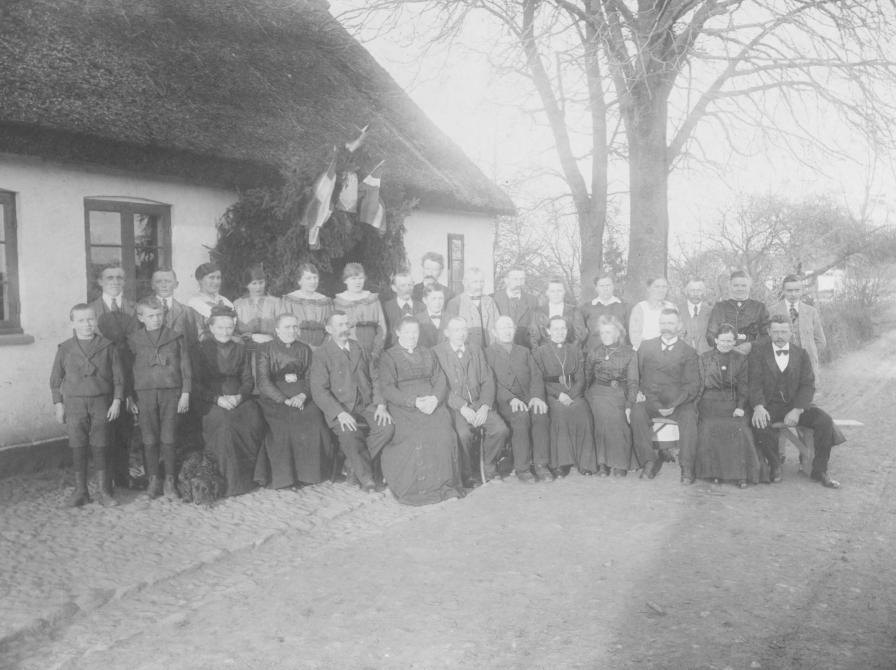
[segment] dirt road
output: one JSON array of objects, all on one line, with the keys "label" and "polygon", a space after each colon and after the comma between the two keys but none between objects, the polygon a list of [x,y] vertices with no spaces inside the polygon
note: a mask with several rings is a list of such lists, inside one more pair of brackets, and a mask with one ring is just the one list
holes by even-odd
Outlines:
[{"label": "dirt road", "polygon": [[196,570],[135,591],[47,631],[20,638],[0,651],[0,667],[46,670],[50,668],[207,669],[455,668],[722,669],[758,668],[882,670],[896,668],[896,504],[893,438],[896,422],[896,336],[894,332],[827,371],[821,404],[837,417],[859,419],[866,427],[848,429],[849,443],[835,449],[830,471],[844,483],[840,491],[827,490],[796,473],[795,452],[789,454],[784,483],[739,489],[702,483],[683,488],[670,468],[652,482],[575,476],[550,484],[526,485],[510,480],[480,488],[466,499],[418,509],[404,508],[385,497],[321,524],[294,524],[254,549],[230,553]]}]

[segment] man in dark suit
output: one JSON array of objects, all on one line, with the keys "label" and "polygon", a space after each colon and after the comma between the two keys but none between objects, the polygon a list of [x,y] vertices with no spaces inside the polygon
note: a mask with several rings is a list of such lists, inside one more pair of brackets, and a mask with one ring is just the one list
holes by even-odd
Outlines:
[{"label": "man in dark suit", "polygon": [[682,321],[681,336],[690,346],[694,348],[699,356],[712,349],[707,340],[706,334],[712,307],[705,301],[706,287],[703,280],[696,279],[688,282],[685,288],[686,302],[681,306],[680,314]]},{"label": "man in dark suit", "polygon": [[128,337],[137,331],[140,325],[137,317],[135,304],[124,296],[126,277],[123,267],[110,265],[102,269],[96,281],[102,290],[101,296],[90,303],[97,317],[97,328],[104,337],[112,342],[118,352],[124,374],[126,406],[129,411],[122,411],[117,418],[109,423],[107,454],[107,469],[113,486],[121,489],[138,487],[138,483],[130,478],[130,446],[134,425],[134,407],[130,399],[133,395],[131,382],[133,358],[127,343]]},{"label": "man in dark suit", "polygon": [[161,268],[153,273],[151,282],[154,294],[163,307],[164,327],[183,335],[186,342],[190,345],[197,343],[200,330],[196,322],[197,313],[174,298],[174,293],[179,285],[176,274],[171,268]]},{"label": "man in dark suit", "polygon": [[495,292],[493,297],[501,316],[509,316],[516,325],[514,342],[531,350],[530,330],[538,303],[537,297],[524,291],[526,279],[526,273],[524,269],[514,266],[507,271],[504,280],[504,290]]},{"label": "man in dark suit", "polygon": [[439,285],[433,285],[424,289],[423,299],[424,309],[415,315],[416,319],[420,325],[419,345],[428,348],[432,348],[445,340],[444,330],[447,320],[443,313],[444,306],[446,300],[444,291]]},{"label": "man in dark suit", "polygon": [[394,427],[392,419],[380,394],[376,367],[372,365],[368,356],[356,341],[349,339],[350,329],[347,316],[343,311],[335,311],[328,317],[325,328],[330,337],[314,352],[310,376],[311,398],[324,414],[331,429],[337,437],[341,449],[362,489],[369,492],[375,490],[372,461],[392,438]]},{"label": "man in dark suit", "polygon": [[406,316],[413,316],[423,309],[422,303],[412,297],[414,285],[410,272],[400,271],[393,276],[391,287],[394,296],[383,304],[383,309],[387,327],[385,348],[389,348],[393,344],[394,338],[394,332],[401,320]]},{"label": "man in dark suit", "polygon": [[553,481],[553,476],[548,468],[549,454],[549,425],[543,376],[530,351],[521,345],[514,343],[515,325],[509,316],[501,316],[496,323],[496,338],[485,351],[487,362],[495,374],[497,409],[499,414],[509,426],[515,471],[518,480],[528,483],[534,480],[531,470],[534,462],[536,477],[542,481]]},{"label": "man in dark suit", "polygon": [[840,484],[829,476],[827,471],[831,447],[846,441],[827,413],[812,404],[815,390],[814,375],[810,359],[806,351],[791,342],[792,328],[789,316],[779,314],[771,317],[769,332],[771,341],[758,345],[749,358],[750,402],[753,407],[752,421],[757,447],[769,463],[771,480],[776,483],[781,481],[777,431],[771,428],[772,423],[783,421],[788,427],[802,426],[813,429],[815,454],[812,466],[811,478],[828,488],[839,488]]},{"label": "man in dark suit", "polygon": [[444,291],[445,303],[448,303],[454,295],[448,286],[443,285],[439,281],[444,269],[445,264],[443,255],[432,251],[428,251],[422,255],[421,263],[423,278],[421,282],[414,285],[412,296],[414,300],[422,301],[424,294],[424,289],[431,286],[438,287]]},{"label": "man in dark suit", "polygon": [[484,426],[484,435],[481,447],[484,451],[486,480],[496,476],[495,462],[509,434],[507,426],[494,410],[496,393],[494,377],[483,352],[478,346],[467,342],[467,324],[463,318],[455,316],[449,319],[445,329],[447,340],[432,349],[449,383],[449,395],[447,401],[460,444],[461,452],[462,475],[465,486],[469,486],[472,479],[471,446],[474,430]]},{"label": "man in dark suit", "polygon": [[677,421],[679,433],[681,480],[683,484],[694,484],[697,437],[697,417],[695,401],[699,391],[698,357],[694,349],[680,338],[680,318],[677,310],[668,308],[662,310],[659,321],[661,337],[643,341],[638,349],[639,387],[638,402],[632,407],[631,420],[634,447],[638,460],[643,464],[642,477],[653,478],[662,466],[662,457],[654,452],[652,442],[652,419],[657,416]]}]

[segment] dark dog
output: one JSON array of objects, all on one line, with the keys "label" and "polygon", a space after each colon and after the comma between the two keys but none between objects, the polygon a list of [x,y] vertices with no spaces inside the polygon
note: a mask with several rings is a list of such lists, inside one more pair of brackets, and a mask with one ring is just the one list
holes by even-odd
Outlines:
[{"label": "dark dog", "polygon": [[204,451],[190,453],[183,462],[178,477],[179,490],[182,498],[185,502],[192,502],[198,505],[209,506],[224,494],[225,481],[219,473],[214,456]]}]

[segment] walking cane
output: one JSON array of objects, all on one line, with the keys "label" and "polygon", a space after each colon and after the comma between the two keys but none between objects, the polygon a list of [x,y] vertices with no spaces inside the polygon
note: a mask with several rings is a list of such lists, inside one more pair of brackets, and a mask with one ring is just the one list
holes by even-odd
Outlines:
[{"label": "walking cane", "polygon": [[487,483],[485,471],[485,457],[483,445],[484,434],[485,430],[484,426],[481,426],[476,429],[476,433],[478,437],[479,445],[479,460],[481,480],[483,485]]}]

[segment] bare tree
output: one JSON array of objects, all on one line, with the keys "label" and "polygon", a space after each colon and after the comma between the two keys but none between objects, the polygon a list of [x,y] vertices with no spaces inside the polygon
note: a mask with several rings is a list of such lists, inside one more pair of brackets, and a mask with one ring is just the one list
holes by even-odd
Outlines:
[{"label": "bare tree", "polygon": [[[738,145],[734,129],[751,128],[798,157],[804,155],[806,141],[832,154],[843,151],[837,142],[809,126],[813,113],[829,113],[833,123],[861,132],[878,147],[894,145],[890,121],[895,110],[890,96],[896,76],[890,46],[894,41],[894,5],[885,0],[369,0],[345,18],[365,23],[369,17],[386,12],[394,26],[407,7],[436,13],[442,29],[433,39],[449,41],[458,35],[466,20],[496,20],[503,30],[507,43],[494,46],[506,56],[503,66],[530,81],[551,130],[562,173],[576,209],[582,248],[582,272],[589,275],[601,264],[603,231],[606,223],[608,164],[615,154],[627,159],[630,208],[628,278],[634,286],[667,266],[669,221],[668,208],[668,178],[670,171],[690,158],[706,157],[699,129],[711,125],[734,152],[749,149]],[[579,153],[578,133],[587,135],[587,150]]]}]

